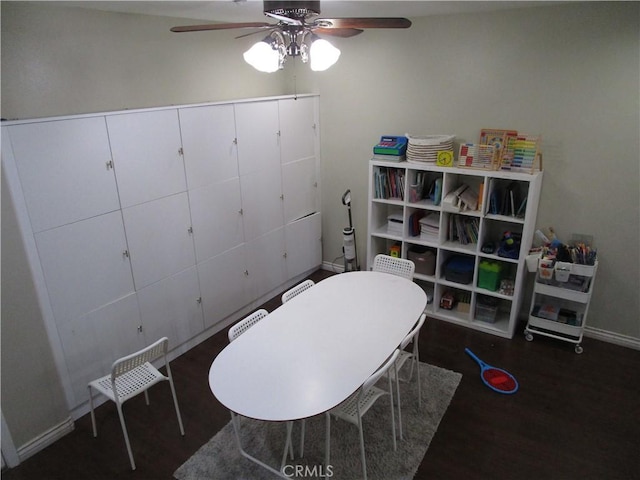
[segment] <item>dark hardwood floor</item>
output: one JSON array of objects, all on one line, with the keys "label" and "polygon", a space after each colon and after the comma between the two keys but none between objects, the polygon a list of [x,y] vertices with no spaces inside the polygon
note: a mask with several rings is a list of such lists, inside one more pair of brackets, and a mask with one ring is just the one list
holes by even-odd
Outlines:
[{"label": "dark hardwood floor", "polygon": [[[584,339],[584,354],[576,355],[571,344],[538,337],[531,343],[525,341],[520,328],[513,340],[503,339],[429,318],[420,334],[421,361],[463,373],[463,378],[416,475],[416,479],[476,480],[527,479],[640,479],[640,352],[591,339]],[[131,471],[116,411],[110,401],[97,409],[98,438],[92,437],[89,415],[78,420],[73,432],[1,476],[7,480],[76,479],[171,479],[174,471],[229,421],[229,414],[217,401],[208,388],[207,375],[211,361],[228,343],[226,329],[171,362],[186,433],[185,437],[180,437],[167,382],[150,389],[151,405],[147,408],[142,395],[124,404],[127,424],[137,466],[137,471]],[[484,361],[512,372],[521,384],[516,395],[500,395],[485,387],[479,377],[479,368],[463,351],[468,346]],[[263,305],[270,311],[281,303],[278,296]],[[319,271],[310,277],[317,281],[327,276],[328,272]]]}]

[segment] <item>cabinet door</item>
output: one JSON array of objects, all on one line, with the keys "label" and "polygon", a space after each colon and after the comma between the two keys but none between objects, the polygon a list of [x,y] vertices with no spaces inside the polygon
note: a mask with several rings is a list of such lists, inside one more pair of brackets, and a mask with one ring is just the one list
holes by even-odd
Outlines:
[{"label": "cabinet door", "polygon": [[281,176],[279,165],[278,168],[250,174],[241,177],[242,205],[245,237],[245,241],[250,241],[266,233],[283,226],[283,208]]},{"label": "cabinet door", "polygon": [[186,190],[184,163],[180,152],[182,148],[177,110],[162,110],[156,111],[111,115],[107,116],[107,123],[115,167],[115,171],[122,209],[128,207],[160,198]]},{"label": "cabinet door", "polygon": [[144,347],[142,336],[138,334],[137,328],[140,324],[140,318],[136,294],[131,294],[87,314],[58,325],[58,330],[64,353],[73,393],[75,397],[75,406],[79,405],[87,400],[87,383],[110,373],[113,362],[119,358],[134,352]]},{"label": "cabinet door", "polygon": [[284,228],[279,228],[247,243],[247,267],[251,283],[252,299],[256,299],[268,293],[279,286],[286,281],[286,264],[284,244]]},{"label": "cabinet door", "polygon": [[188,192],[194,231],[194,239],[197,261],[199,262],[219,254],[243,242],[244,234],[240,185],[239,177],[235,177],[228,180],[192,190]]},{"label": "cabinet door", "polygon": [[195,266],[151,285],[137,292],[143,331],[145,341],[148,345],[165,336],[169,338],[170,348],[173,348],[192,338],[204,330],[203,316],[200,304],[200,294],[197,271]]},{"label": "cabinet door", "polygon": [[114,173],[110,167],[111,155],[104,117],[87,118],[55,121],[18,125],[7,127],[12,143],[2,148],[12,147],[33,231],[37,232],[114,211],[120,208]]},{"label": "cabinet door", "polygon": [[201,289],[205,328],[209,328],[254,300],[249,289],[249,279],[246,267],[246,249],[244,243],[222,254],[197,264],[197,266]]},{"label": "cabinet door", "polygon": [[311,157],[291,162],[282,166],[282,179],[284,218],[285,224],[298,219],[315,212],[319,210],[317,190],[316,161],[315,157]]},{"label": "cabinet door", "polygon": [[124,253],[127,249],[121,213],[117,211],[35,234],[36,243],[51,304],[57,323],[64,322],[78,317],[126,295],[134,291],[130,262]]},{"label": "cabinet door", "polygon": [[265,101],[235,104],[237,141],[238,139],[238,152],[239,172],[241,176],[256,172],[264,171],[279,170],[280,166],[279,126],[278,113],[278,101]]},{"label": "cabinet door", "polygon": [[302,159],[316,156],[316,133],[315,106],[315,98],[311,97],[305,97],[296,99],[285,99],[279,101],[279,116],[281,136],[281,162],[283,164]]},{"label": "cabinet door", "polygon": [[321,265],[322,261],[322,246],[321,215],[319,212],[286,225],[285,230],[287,277],[292,278]]},{"label": "cabinet door", "polygon": [[151,284],[194,265],[195,260],[188,200],[186,193],[182,193],[132,207],[122,210],[129,248],[135,286],[139,290]]},{"label": "cabinet door", "polygon": [[179,109],[179,114],[188,189],[193,189],[224,181],[238,176],[237,154],[234,109],[233,105],[218,105]]}]

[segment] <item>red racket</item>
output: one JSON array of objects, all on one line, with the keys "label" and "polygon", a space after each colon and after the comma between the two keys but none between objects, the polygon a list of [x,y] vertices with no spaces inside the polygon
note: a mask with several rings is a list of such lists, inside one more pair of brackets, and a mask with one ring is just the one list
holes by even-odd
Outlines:
[{"label": "red racket", "polygon": [[504,370],[487,364],[481,360],[469,349],[465,347],[465,352],[477,362],[481,368],[481,378],[486,385],[493,390],[499,393],[506,394],[513,394],[518,390],[519,386],[517,380],[508,372]]}]

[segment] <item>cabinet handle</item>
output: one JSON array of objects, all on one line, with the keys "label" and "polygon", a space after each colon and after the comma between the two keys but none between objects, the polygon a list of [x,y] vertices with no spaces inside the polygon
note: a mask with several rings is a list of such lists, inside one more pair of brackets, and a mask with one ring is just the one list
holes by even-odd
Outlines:
[{"label": "cabinet handle", "polygon": [[107,171],[111,169],[113,169],[113,162],[114,161],[110,160],[106,162],[106,167]]},{"label": "cabinet handle", "polygon": [[238,140],[236,136],[235,138],[234,138],[232,143],[235,145],[239,144],[238,143]]},{"label": "cabinet handle", "polygon": [[287,254],[285,251],[283,254],[283,258],[287,259],[285,258],[287,258]]},{"label": "cabinet handle", "polygon": [[139,333],[142,333],[143,332],[143,328],[142,325],[139,325],[137,329]]},{"label": "cabinet handle", "polygon": [[248,276],[249,274],[248,270],[245,270],[244,273],[245,276]]},{"label": "cabinet handle", "polygon": [[237,212],[241,215],[243,215],[243,209],[242,208]]},{"label": "cabinet handle", "polygon": [[178,150],[178,154],[181,156],[185,155],[184,154],[183,149],[183,147],[180,147]]},{"label": "cabinet handle", "polygon": [[193,228],[191,225],[187,230],[190,235],[193,234]]},{"label": "cabinet handle", "polygon": [[123,258],[129,258],[129,254],[128,250],[125,250],[122,252]]},{"label": "cabinet handle", "polygon": [[281,194],[280,197],[281,200],[284,200],[284,194]]},{"label": "cabinet handle", "polygon": [[201,303],[202,305],[202,297],[197,297],[196,299],[196,303],[200,305]]}]

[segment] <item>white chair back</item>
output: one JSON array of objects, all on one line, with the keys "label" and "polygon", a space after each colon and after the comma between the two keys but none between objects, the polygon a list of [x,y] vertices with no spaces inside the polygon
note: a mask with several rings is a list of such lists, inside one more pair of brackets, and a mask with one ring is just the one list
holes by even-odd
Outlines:
[{"label": "white chair back", "polygon": [[228,333],[229,342],[231,342],[237,338],[245,332],[255,324],[267,316],[269,312],[264,309],[260,309],[248,316],[231,327]]},{"label": "white chair back", "polygon": [[415,270],[415,265],[413,261],[405,259],[382,254],[378,254],[374,259],[373,270],[374,271],[396,275],[413,281],[413,277]]},{"label": "white chair back", "polygon": [[313,280],[308,279],[297,285],[293,287],[289,290],[282,294],[281,300],[283,304],[290,300],[299,294],[308,289],[314,286],[315,284]]}]

